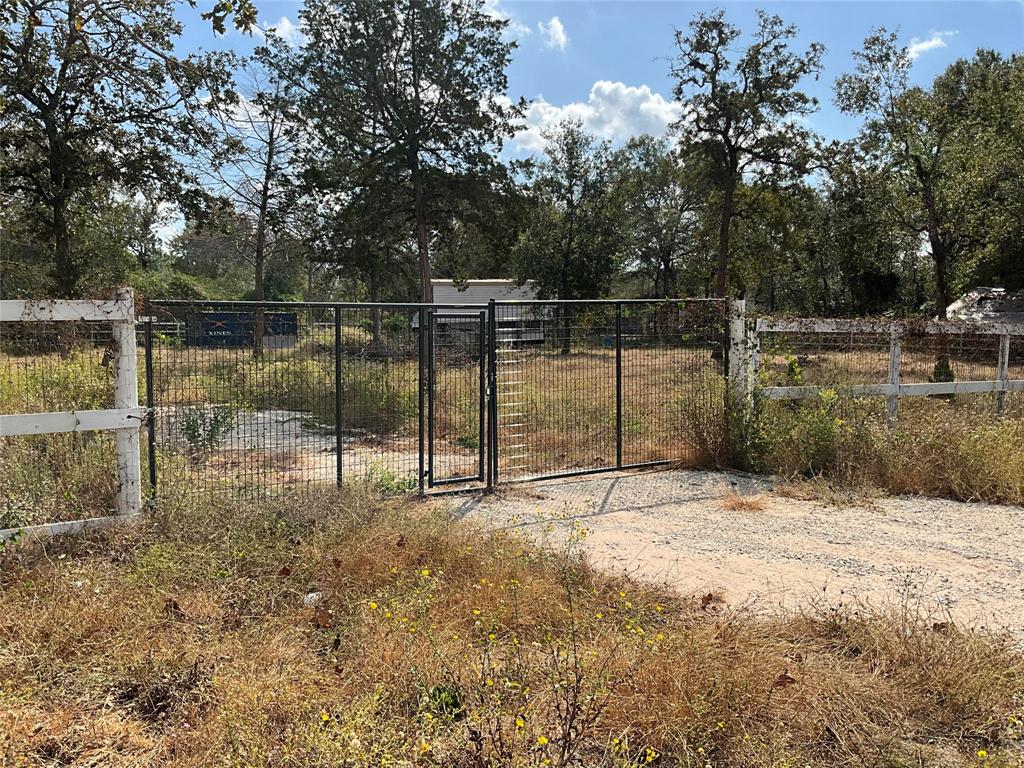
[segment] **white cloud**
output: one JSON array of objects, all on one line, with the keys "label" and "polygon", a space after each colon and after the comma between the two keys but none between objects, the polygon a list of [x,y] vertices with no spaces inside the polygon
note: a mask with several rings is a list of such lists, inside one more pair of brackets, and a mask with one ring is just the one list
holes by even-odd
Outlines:
[{"label": "white cloud", "polygon": [[957,34],[958,31],[933,31],[927,39],[921,39],[916,37],[912,38],[907,48],[910,59],[915,60],[924,53],[933,50],[947,47],[947,39]]},{"label": "white cloud", "polygon": [[505,34],[514,37],[524,37],[532,34],[532,29],[528,26],[517,20],[507,11],[501,7],[501,0],[484,0],[483,7],[483,12],[493,18],[509,22]]},{"label": "white cloud", "polygon": [[651,90],[648,85],[628,86],[623,83],[600,80],[593,84],[586,102],[575,102],[560,106],[551,104],[541,97],[531,103],[525,116],[526,128],[516,136],[514,141],[521,151],[536,152],[542,150],[544,143],[542,132],[568,118],[576,118],[582,122],[585,129],[602,139],[622,142],[633,136],[649,133],[656,136],[664,134],[669,124],[678,119],[681,113],[680,105]]},{"label": "white cloud", "polygon": [[569,42],[569,38],[561,21],[558,16],[554,16],[547,22],[538,22],[537,27],[539,32],[543,37],[545,47],[552,49],[564,50]]},{"label": "white cloud", "polygon": [[[266,31],[273,31],[287,43],[294,47],[299,47],[305,43],[306,37],[302,30],[300,25],[295,24],[288,16],[282,16],[278,21],[273,23],[265,22],[262,24]],[[253,32],[262,38],[264,36],[264,30],[256,28]]]}]

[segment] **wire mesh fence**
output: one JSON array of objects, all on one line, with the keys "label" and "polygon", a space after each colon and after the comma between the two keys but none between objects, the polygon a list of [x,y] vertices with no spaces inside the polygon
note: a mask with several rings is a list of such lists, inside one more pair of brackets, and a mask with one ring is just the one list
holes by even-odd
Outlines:
[{"label": "wire mesh fence", "polygon": [[327,482],[370,481],[391,492],[492,481],[487,460],[493,456],[502,480],[694,458],[695,451],[681,435],[686,416],[722,428],[724,302],[606,302],[475,305],[397,305],[152,302],[145,325],[154,482],[175,477],[177,492],[262,494]]},{"label": "wire mesh fence", "polygon": [[[261,495],[326,483],[370,482],[390,493],[448,485],[464,486],[673,462],[687,464],[717,460],[728,439],[727,302],[715,300],[504,301],[482,305],[398,305],[152,301],[137,328],[140,339],[139,387],[152,415],[147,425],[150,490],[199,498],[212,494]],[[758,388],[785,398],[796,391],[803,401],[778,400],[776,410],[826,409],[829,424],[891,421],[894,349],[899,386],[912,389],[950,382],[1011,382],[1005,393],[990,387],[907,399],[900,418],[915,420],[937,409],[965,408],[1024,417],[1024,336],[966,326],[935,329],[922,324],[811,320],[753,326]],[[105,409],[113,405],[114,349],[109,322],[4,322],[0,339],[0,414]],[[91,515],[114,506],[117,483],[113,434],[78,432],[5,437],[0,447],[1,527]]]},{"label": "wire mesh fence", "polygon": [[[820,397],[824,392],[836,397],[832,409],[848,418],[891,417],[897,408],[915,414],[948,406],[1002,412],[1019,408],[1021,392],[997,392],[999,382],[1022,379],[1022,336],[997,327],[985,328],[969,323],[919,321],[865,321],[822,320],[808,319],[756,322],[756,383],[776,397]],[[897,394],[882,391],[885,386],[896,386]],[[907,396],[928,395],[926,400]],[[956,391],[942,391],[947,385]]]},{"label": "wire mesh fence", "polygon": [[268,305],[155,303],[151,306],[150,351],[154,441],[157,447],[157,474],[187,474],[190,487],[209,492],[263,493],[352,478],[372,478],[397,490],[415,487],[419,470],[418,431],[419,332],[414,325],[417,310],[398,307],[350,307],[307,304]]},{"label": "wire mesh fence", "polygon": [[714,432],[724,431],[724,386],[725,302],[690,300],[686,301],[504,302],[496,306],[496,440],[499,478],[510,479],[642,465],[661,461],[684,461],[697,458],[701,448],[694,426]]},{"label": "wire mesh fence", "polygon": [[620,303],[622,403],[622,463],[626,466],[662,461],[701,462],[712,457],[706,454],[726,439],[725,388],[724,383],[725,303],[716,301]]}]

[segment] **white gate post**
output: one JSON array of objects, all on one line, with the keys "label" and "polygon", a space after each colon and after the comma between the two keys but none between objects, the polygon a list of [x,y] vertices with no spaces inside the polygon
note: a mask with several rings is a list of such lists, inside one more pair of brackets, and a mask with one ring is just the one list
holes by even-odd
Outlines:
[{"label": "white gate post", "polygon": [[729,300],[729,340],[730,344],[727,375],[736,403],[745,402],[750,390],[748,383],[749,377],[749,361],[747,351],[745,300]]},{"label": "white gate post", "polygon": [[746,322],[746,342],[747,346],[746,365],[746,397],[752,400],[761,367],[761,357],[760,336],[756,319],[752,319]]},{"label": "white gate post", "polygon": [[894,322],[890,325],[889,334],[889,364],[887,382],[890,388],[886,406],[887,412],[887,419],[890,426],[894,423],[898,412],[901,375],[901,332],[898,323]]},{"label": "white gate post", "polygon": [[1008,384],[1009,378],[1010,338],[1010,334],[1002,334],[1000,338],[998,362],[996,376],[998,389],[996,396],[996,406],[998,414],[1002,414],[1004,409],[1005,396],[1009,386]]},{"label": "white gate post", "polygon": [[[138,408],[137,352],[133,289],[124,286],[116,292],[116,303],[123,308],[123,318],[112,323],[112,335],[114,346],[114,408]],[[140,424],[116,430],[118,477],[117,509],[119,515],[132,515],[141,512]]]}]

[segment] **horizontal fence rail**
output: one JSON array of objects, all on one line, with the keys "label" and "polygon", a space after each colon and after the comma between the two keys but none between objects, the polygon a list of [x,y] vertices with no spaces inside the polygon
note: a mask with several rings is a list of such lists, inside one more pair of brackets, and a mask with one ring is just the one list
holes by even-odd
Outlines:
[{"label": "horizontal fence rail", "polygon": [[[110,300],[0,300],[0,376],[4,380],[0,399],[0,446],[4,468],[0,481],[3,503],[0,513],[0,541],[14,536],[72,532],[121,520],[141,512],[140,430],[148,412],[139,406],[134,296],[131,288],[123,288]],[[118,514],[94,517],[96,509],[111,506]],[[53,520],[75,515],[78,506],[89,518]],[[113,445],[101,438],[106,432],[113,432]]]},{"label": "horizontal fence rail", "polygon": [[741,376],[748,392],[769,399],[813,399],[828,389],[853,397],[886,397],[889,418],[896,416],[899,398],[986,394],[996,395],[996,408],[1002,411],[1007,393],[1024,392],[1024,325],[947,321],[793,318],[783,319],[759,318],[748,322]]}]

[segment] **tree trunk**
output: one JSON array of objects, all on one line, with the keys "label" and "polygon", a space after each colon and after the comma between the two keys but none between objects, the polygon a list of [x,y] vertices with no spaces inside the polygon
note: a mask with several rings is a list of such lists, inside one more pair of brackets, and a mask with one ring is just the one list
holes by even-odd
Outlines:
[{"label": "tree trunk", "polygon": [[662,284],[659,298],[668,298],[677,296],[676,277],[675,270],[672,263],[672,258],[670,254],[666,254],[661,258],[662,266]]},{"label": "tree trunk", "polygon": [[264,309],[262,303],[265,297],[264,285],[265,279],[266,241],[266,196],[261,201],[253,256],[254,274],[254,300],[261,303],[255,308],[253,335],[253,355],[255,359],[261,359],[263,352],[263,344],[265,325]]},{"label": "tree trunk", "polygon": [[[947,308],[950,302],[949,269],[949,245],[940,227],[937,208],[929,176],[925,173],[922,162],[914,157],[919,179],[922,183],[924,207],[926,212],[927,232],[934,266],[936,314],[939,320],[947,320]],[[952,368],[948,349],[940,348],[937,353],[933,373],[930,378],[932,382],[946,382],[953,381],[955,377]],[[952,399],[952,395],[944,395],[942,399]]]},{"label": "tree trunk", "polygon": [[716,298],[726,298],[727,292],[728,269],[730,253],[730,240],[731,220],[734,214],[734,196],[736,183],[734,174],[730,174],[723,189],[723,198],[721,211],[715,291]]},{"label": "tree trunk", "polygon": [[951,302],[949,279],[949,256],[947,244],[941,232],[929,225],[928,232],[929,240],[935,271],[935,296],[937,317],[941,320],[947,319],[947,308]]},{"label": "tree trunk", "polygon": [[54,243],[55,273],[59,296],[66,298],[74,297],[78,289],[79,275],[72,254],[70,225],[68,218],[66,199],[62,196],[55,198],[52,207]]},{"label": "tree trunk", "polygon": [[414,210],[420,278],[420,300],[424,303],[433,303],[432,285],[430,280],[429,237],[427,224],[426,205],[419,154],[420,109],[421,109],[418,53],[417,22],[419,3],[414,0],[409,5],[409,22],[411,33],[411,42],[410,47],[412,84],[416,126],[411,132],[408,145],[408,168],[411,174],[414,197]]},{"label": "tree trunk", "polygon": [[419,263],[421,294],[421,302],[426,303],[432,303],[433,299],[431,279],[431,271],[429,257],[429,236],[426,215],[425,197],[421,178],[418,171],[414,177],[414,186],[417,244]]},{"label": "tree trunk", "polygon": [[[383,347],[381,308],[375,307],[371,309],[371,322],[372,344],[375,350]],[[380,283],[377,271],[373,270],[369,277],[369,283],[370,299],[372,303],[378,303],[380,300]]]}]

